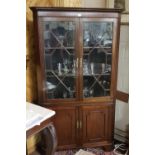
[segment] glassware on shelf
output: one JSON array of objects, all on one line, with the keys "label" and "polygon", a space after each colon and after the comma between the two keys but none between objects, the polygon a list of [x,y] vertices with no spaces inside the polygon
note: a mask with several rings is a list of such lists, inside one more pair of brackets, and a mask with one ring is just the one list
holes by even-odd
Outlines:
[{"label": "glassware on shelf", "polygon": [[73,90],[72,92],[71,87],[68,87],[69,93],[70,98],[73,98]]},{"label": "glassware on shelf", "polygon": [[89,92],[89,93],[92,98],[94,94],[94,90],[92,88]]},{"label": "glassware on shelf", "polygon": [[69,26],[70,28],[69,27],[68,31],[66,35],[67,45],[69,47],[73,47],[74,45],[74,33],[73,29],[74,29],[73,23],[70,23],[71,26]]},{"label": "glassware on shelf", "polygon": [[106,65],[106,70],[107,72],[111,72],[111,65],[106,64],[108,65]]},{"label": "glassware on shelf", "polygon": [[91,73],[94,74],[94,63],[91,63],[90,65],[91,69]]},{"label": "glassware on shelf", "polygon": [[111,47],[112,45],[112,40],[104,40],[104,46],[107,47]]},{"label": "glassware on shelf", "polygon": [[89,97],[89,92],[88,87],[84,87],[83,91],[84,97]]},{"label": "glassware on shelf", "polygon": [[64,72],[65,74],[68,73],[68,65],[67,67],[68,63],[68,59],[67,61],[66,57],[63,61],[64,68]]},{"label": "glassware on shelf", "polygon": [[89,31],[84,31],[84,46],[88,46],[88,44],[90,40],[90,36]]},{"label": "glassware on shelf", "polygon": [[61,44],[63,45],[64,43],[64,39],[65,37],[61,35],[59,35],[58,38]]},{"label": "glassware on shelf", "polygon": [[76,63],[74,59],[73,61],[72,70],[72,74],[75,74],[75,67]]},{"label": "glassware on shelf", "polygon": [[63,98],[67,98],[67,92],[65,90],[63,93]]},{"label": "glassware on shelf", "polygon": [[52,89],[56,88],[56,86],[50,82],[46,81],[46,87],[48,90],[52,90]]},{"label": "glassware on shelf", "polygon": [[109,81],[103,80],[103,85],[105,89],[110,89],[110,82]]},{"label": "glassware on shelf", "polygon": [[45,47],[48,47],[46,48],[50,47],[50,31],[49,24],[46,24],[45,27],[44,33],[44,37]]},{"label": "glassware on shelf", "polygon": [[92,76],[94,74],[101,74],[102,72],[102,64],[100,63],[92,63],[90,64],[91,72]]},{"label": "glassware on shelf", "polygon": [[83,66],[83,71],[84,75],[88,75],[89,74],[88,63],[86,59],[84,59]]},{"label": "glassware on shelf", "polygon": [[64,72],[65,74],[68,73],[69,69],[68,71],[68,68],[66,64],[64,67]]},{"label": "glassware on shelf", "polygon": [[62,64],[60,63],[58,63],[58,75],[62,75]]},{"label": "glassware on shelf", "polygon": [[100,64],[102,65],[102,73],[106,72],[105,71],[105,64],[104,63]]}]

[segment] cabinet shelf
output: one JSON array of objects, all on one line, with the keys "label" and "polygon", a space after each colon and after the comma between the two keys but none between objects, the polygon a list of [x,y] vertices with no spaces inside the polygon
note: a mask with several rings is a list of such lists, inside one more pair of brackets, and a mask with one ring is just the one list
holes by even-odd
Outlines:
[{"label": "cabinet shelf", "polygon": [[71,74],[69,70],[67,73],[65,73],[59,74],[57,70],[46,70],[46,77],[55,77],[55,75],[59,77],[74,77],[75,79],[76,75],[72,73]]},{"label": "cabinet shelf", "polygon": [[[48,94],[53,93],[54,93],[54,92],[56,88],[52,90],[47,90],[47,92]],[[69,92],[75,93],[77,91],[72,90],[70,91]]]},{"label": "cabinet shelf", "polygon": [[[70,74],[66,74],[68,75],[64,74],[61,75],[55,74],[59,77],[71,77],[76,78],[76,75]],[[46,77],[56,77],[53,75],[46,75]]]},{"label": "cabinet shelf", "polygon": [[96,76],[108,76],[112,74],[110,72],[106,72],[101,74],[100,73],[98,74],[83,74],[83,76],[89,76],[87,77],[91,76],[89,77]]},{"label": "cabinet shelf", "polygon": [[110,89],[106,88],[104,88],[104,91],[110,91]]},{"label": "cabinet shelf", "polygon": [[[61,77],[65,77],[63,76],[68,77],[74,77],[75,79],[76,75],[75,74],[69,73],[67,73],[63,74],[65,73],[60,74],[62,75],[58,74],[58,71],[50,70],[46,70],[46,77],[55,77],[55,75],[53,75],[53,72],[55,72],[57,76]],[[83,76],[93,77],[94,76],[109,76],[112,74],[109,72],[105,72],[103,73],[99,74],[101,73],[97,74],[83,74]]]},{"label": "cabinet shelf", "polygon": [[61,50],[65,48],[66,49],[75,49],[75,47],[67,47],[63,46],[65,47],[61,46],[63,47],[46,47],[43,49],[48,50],[58,50],[56,49],[60,50],[59,49]]},{"label": "cabinet shelf", "polygon": [[90,46],[86,46],[82,48],[87,49],[113,49],[111,47],[99,46],[101,47],[96,46],[98,47]]}]

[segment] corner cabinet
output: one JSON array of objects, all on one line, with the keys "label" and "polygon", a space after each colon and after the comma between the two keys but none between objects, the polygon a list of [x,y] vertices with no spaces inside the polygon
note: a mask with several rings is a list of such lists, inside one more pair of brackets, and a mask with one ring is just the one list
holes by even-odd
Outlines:
[{"label": "corner cabinet", "polygon": [[114,124],[115,104],[115,98],[117,75],[118,54],[118,50],[120,27],[120,9],[99,9],[91,8],[93,9],[75,8],[55,8],[31,7],[33,14],[35,37],[35,43],[37,59],[37,70],[38,92],[38,104],[56,111],[56,114],[52,120],[55,126],[58,138],[58,149],[63,149],[81,147],[95,147],[99,146],[111,148],[113,141]]}]

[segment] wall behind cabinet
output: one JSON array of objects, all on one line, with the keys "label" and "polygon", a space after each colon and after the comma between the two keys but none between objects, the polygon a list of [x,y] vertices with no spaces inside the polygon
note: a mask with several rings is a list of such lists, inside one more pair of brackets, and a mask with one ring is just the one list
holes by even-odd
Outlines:
[{"label": "wall behind cabinet", "polygon": [[[117,86],[117,90],[121,91],[125,93],[129,94],[129,25],[121,25],[120,34],[119,54],[118,67],[118,75]],[[115,126],[116,132],[118,131],[126,134],[127,130],[128,132],[129,118],[129,103],[121,102],[123,101],[116,100],[116,104],[115,121]]]},{"label": "wall behind cabinet", "polygon": [[[34,39],[33,22],[32,11],[28,8],[31,6],[51,6],[51,1],[49,0],[26,0],[26,53],[27,61],[26,78],[26,101],[33,102],[37,100],[37,88],[36,71],[35,56]],[[27,141],[28,152],[31,153],[35,150],[35,146],[37,137],[34,137],[34,136],[30,138]]]},{"label": "wall behind cabinet", "polygon": [[[124,92],[128,94],[129,94],[129,0],[124,0],[125,2],[125,10],[123,14],[122,12],[121,19],[121,23],[122,23],[120,31],[120,37],[119,54],[118,73],[117,90]],[[121,102],[123,101],[116,100],[116,104],[115,119],[115,129],[119,129],[115,131],[119,131],[126,134],[127,129],[129,124],[129,103]],[[106,6],[109,8],[113,8],[116,0],[107,0]]]},{"label": "wall behind cabinet", "polygon": [[129,92],[129,25],[121,25],[120,32],[120,37],[119,52],[118,69],[118,75],[117,86],[117,90],[119,90],[128,94]]},{"label": "wall behind cabinet", "polygon": [[82,0],[82,7],[88,7],[93,8],[91,7],[101,8],[105,8],[106,6],[106,1],[108,0]]},{"label": "wall behind cabinet", "polygon": [[34,43],[34,39],[33,22],[32,11],[28,8],[31,6],[51,6],[51,0],[27,0],[26,3],[26,51],[27,61],[26,78],[26,100],[30,102],[36,101],[37,99],[37,90],[36,85],[37,87],[36,74],[35,54]]}]

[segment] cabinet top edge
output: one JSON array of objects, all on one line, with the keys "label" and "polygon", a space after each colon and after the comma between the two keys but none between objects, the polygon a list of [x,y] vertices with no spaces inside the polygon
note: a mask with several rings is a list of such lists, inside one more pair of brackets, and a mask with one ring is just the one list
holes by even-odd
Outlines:
[{"label": "cabinet top edge", "polygon": [[124,10],[117,8],[81,8],[73,7],[75,8],[71,7],[37,7],[33,6],[35,7],[31,7],[29,8],[33,11],[72,11],[81,12],[79,11],[88,12],[111,12],[116,13],[120,13]]}]

